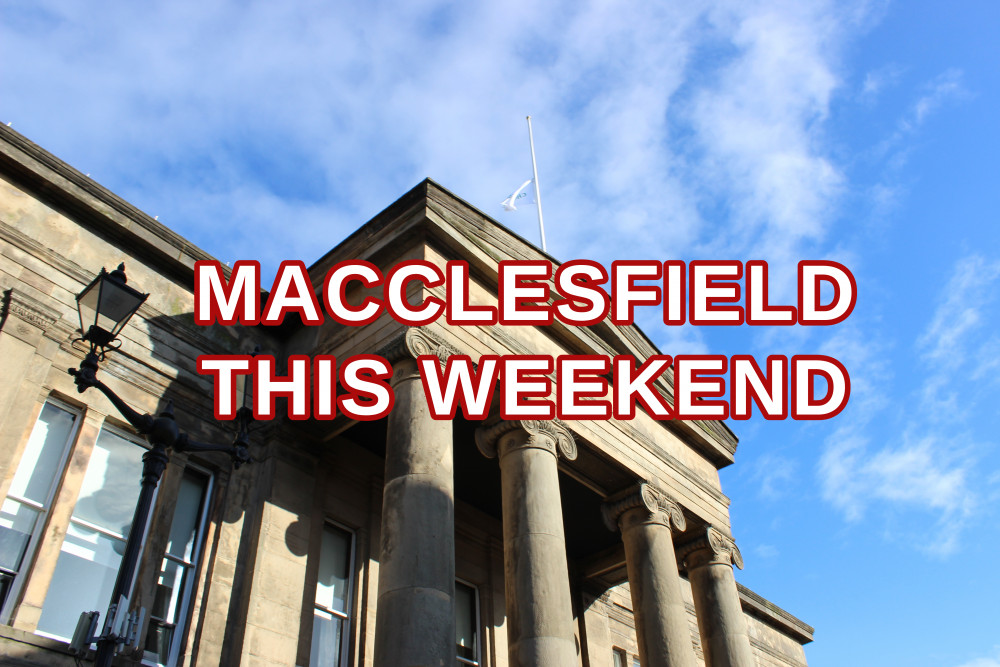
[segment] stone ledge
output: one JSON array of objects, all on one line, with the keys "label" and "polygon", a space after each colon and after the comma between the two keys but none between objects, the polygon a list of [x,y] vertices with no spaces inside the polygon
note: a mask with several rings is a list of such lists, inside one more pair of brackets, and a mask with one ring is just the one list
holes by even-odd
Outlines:
[{"label": "stone ledge", "polygon": [[0,653],[3,657],[3,665],[14,665],[20,667],[48,667],[52,665],[74,665],[75,658],[70,652],[66,642],[40,636],[27,631],[8,626],[0,625]]},{"label": "stone ledge", "polygon": [[54,202],[78,222],[99,229],[116,239],[129,239],[133,247],[142,246],[169,264],[169,271],[176,276],[190,279],[195,261],[216,259],[150,216],[10,128],[0,124],[0,159],[6,173],[28,187],[37,198]]},{"label": "stone ledge", "polygon": [[814,627],[810,626],[791,614],[742,585],[737,584],[741,605],[745,613],[752,615],[767,624],[777,628],[803,644],[813,642]]}]

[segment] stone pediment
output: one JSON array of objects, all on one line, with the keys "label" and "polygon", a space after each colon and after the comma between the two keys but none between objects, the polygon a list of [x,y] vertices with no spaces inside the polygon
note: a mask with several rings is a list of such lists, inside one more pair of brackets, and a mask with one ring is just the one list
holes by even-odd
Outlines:
[{"label": "stone pediment", "polygon": [[[430,179],[425,179],[353,233],[309,268],[315,288],[321,289],[326,271],[338,262],[350,259],[364,259],[385,269],[400,257],[402,248],[411,248],[414,254],[406,256],[442,260],[463,260],[469,263],[471,277],[496,297],[499,261],[508,260],[548,260],[557,266],[560,262]],[[480,327],[478,354],[488,350],[500,354],[537,354],[550,352],[538,346],[539,336],[552,340],[552,345],[572,354],[630,355],[642,360],[660,352],[638,326],[616,325],[606,321],[589,327],[568,326],[557,321],[548,327],[527,327],[535,330],[528,335],[517,327],[502,326]],[[722,421],[699,420],[660,423],[704,455],[718,468],[732,464],[738,439]],[[661,392],[672,402],[672,370],[658,382]],[[338,333],[328,332],[328,339],[352,335],[345,330]],[[443,321],[432,326],[448,329]]]}]

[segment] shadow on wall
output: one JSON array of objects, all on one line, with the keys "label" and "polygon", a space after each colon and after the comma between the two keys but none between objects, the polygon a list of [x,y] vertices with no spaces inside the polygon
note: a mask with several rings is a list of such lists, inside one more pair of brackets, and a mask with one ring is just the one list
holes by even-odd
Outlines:
[{"label": "shadow on wall", "polygon": [[[214,471],[216,479],[207,517],[215,530],[208,531],[202,559],[207,569],[200,578],[202,589],[194,592],[205,611],[225,605],[225,631],[210,624],[208,612],[190,620],[194,651],[191,660],[197,660],[204,635],[209,642],[224,645],[220,660],[238,659],[244,639],[245,623],[249,609],[253,566],[255,562],[264,505],[270,494],[269,460],[275,422],[251,424],[249,436],[251,463],[234,470],[229,454],[210,452],[186,455]],[[178,427],[193,440],[210,445],[231,445],[237,432],[236,420],[217,420],[214,415],[212,377],[197,374],[197,357],[204,354],[248,354],[257,349],[276,358],[278,375],[285,372],[285,351],[283,341],[256,328],[239,326],[199,326],[194,323],[193,312],[177,315],[159,316],[146,320],[134,319],[128,326],[146,327],[151,343],[151,356],[155,361],[178,370],[159,400],[157,411],[163,411],[171,400]],[[138,584],[146,590],[154,588],[155,567],[151,560],[145,563]],[[230,576],[216,577],[222,559],[236,564]],[[105,375],[104,379],[114,391],[120,380]],[[286,409],[281,398],[275,409],[279,415]],[[128,364],[142,364],[142,360],[130,358]],[[185,455],[173,452],[171,458]]]}]

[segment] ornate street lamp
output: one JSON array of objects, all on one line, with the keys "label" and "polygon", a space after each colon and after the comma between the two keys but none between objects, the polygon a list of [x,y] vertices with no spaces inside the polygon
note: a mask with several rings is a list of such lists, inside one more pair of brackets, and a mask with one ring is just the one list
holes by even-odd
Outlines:
[{"label": "ornate street lamp", "polygon": [[181,452],[222,452],[229,455],[235,468],[250,461],[248,435],[253,416],[249,401],[249,391],[243,390],[242,404],[236,415],[236,432],[232,445],[216,445],[197,442],[179,430],[174,419],[171,400],[158,418],[136,412],[96,376],[99,364],[108,353],[121,347],[117,336],[148,296],[127,285],[123,263],[116,270],[109,273],[104,270],[77,296],[82,336],[79,340],[90,344],[90,349],[78,369],[69,369],[79,392],[95,387],[102,392],[129,423],[146,438],[151,447],[143,456],[143,469],[140,494],[116,580],[103,630],[99,636],[92,637],[89,630],[81,637],[83,650],[95,639],[98,645],[95,666],[109,667],[120,643],[135,639],[136,617],[127,618],[127,597],[130,593],[142,550],[142,539],[152,506],[155,490],[169,460],[169,450]]},{"label": "ornate street lamp", "polygon": [[82,340],[91,343],[91,353],[100,348],[102,360],[104,355],[104,350],[115,342],[118,335],[128,321],[149,296],[127,285],[123,262],[109,274],[103,266],[100,273],[77,297],[78,311],[81,323],[81,329],[84,333]]}]

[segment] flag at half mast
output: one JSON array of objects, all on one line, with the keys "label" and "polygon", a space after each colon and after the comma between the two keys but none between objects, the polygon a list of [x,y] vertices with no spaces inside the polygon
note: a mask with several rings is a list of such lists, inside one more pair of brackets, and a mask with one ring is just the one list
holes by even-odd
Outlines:
[{"label": "flag at half mast", "polygon": [[536,205],[536,200],[533,190],[527,190],[534,183],[534,177],[526,181],[501,203],[505,211],[517,211],[517,204]]}]

